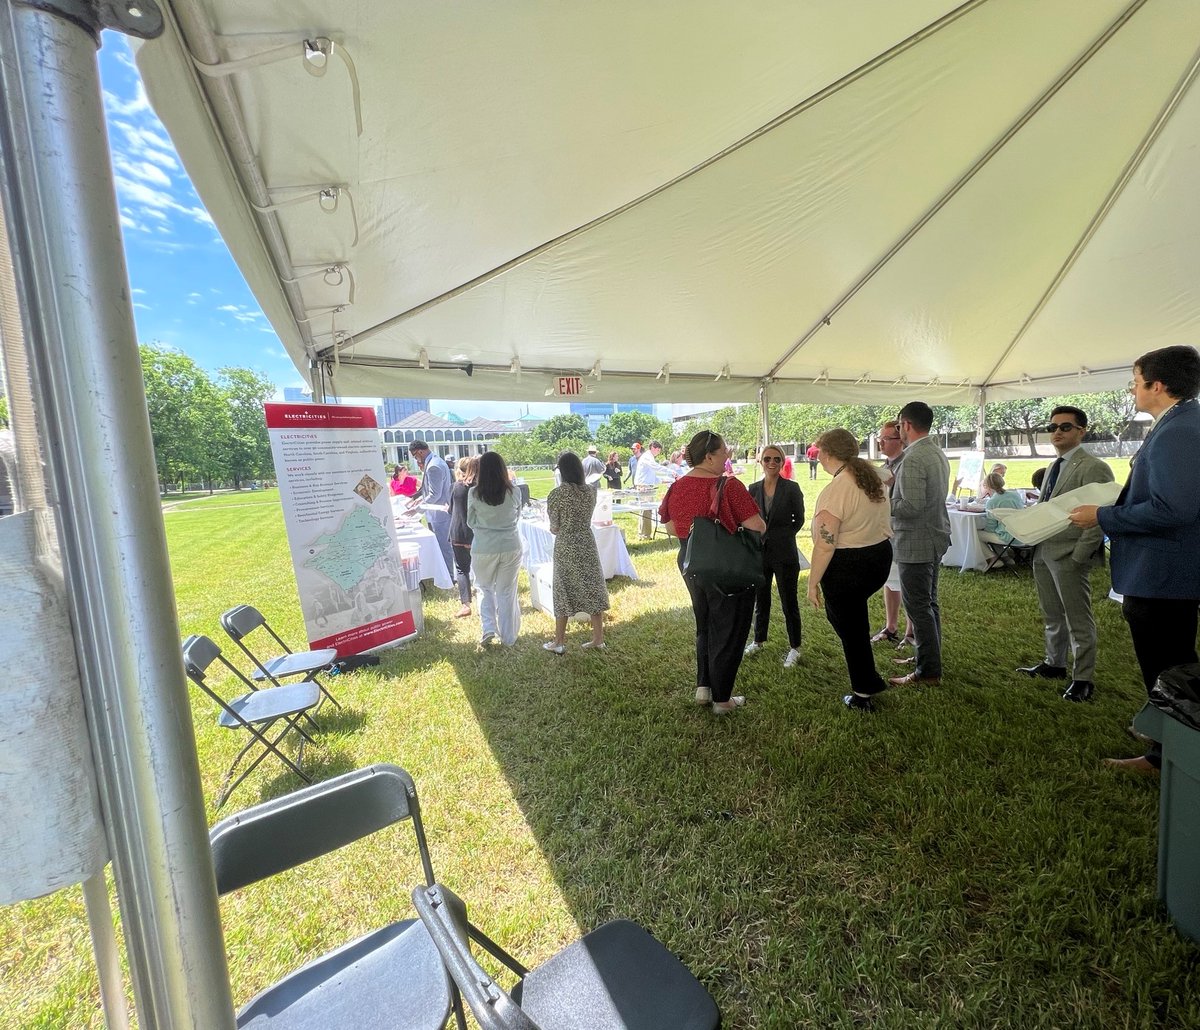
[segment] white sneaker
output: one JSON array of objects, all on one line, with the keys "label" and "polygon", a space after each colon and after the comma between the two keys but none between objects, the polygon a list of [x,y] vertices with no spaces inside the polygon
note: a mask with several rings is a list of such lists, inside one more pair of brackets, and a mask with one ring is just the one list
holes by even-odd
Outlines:
[{"label": "white sneaker", "polygon": [[744,650],[744,656],[750,656],[764,649],[764,645],[760,643],[752,641]]},{"label": "white sneaker", "polygon": [[711,689],[706,686],[697,686],[694,697],[695,703],[699,705],[706,705],[710,703],[712,699],[711,694]]},{"label": "white sneaker", "polygon": [[546,641],[542,646],[544,650],[548,651],[560,656],[565,653],[565,644],[558,644],[553,641]]},{"label": "white sneaker", "polygon": [[783,662],[783,668],[791,668],[798,664],[800,659],[800,652],[796,649],[792,647],[787,654]]}]

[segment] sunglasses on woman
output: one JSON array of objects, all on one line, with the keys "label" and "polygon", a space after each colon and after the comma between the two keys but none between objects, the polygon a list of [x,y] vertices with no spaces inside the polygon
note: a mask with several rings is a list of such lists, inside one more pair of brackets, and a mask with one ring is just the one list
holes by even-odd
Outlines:
[{"label": "sunglasses on woman", "polygon": [[760,459],[762,463],[782,463],[783,458],[775,456],[764,456]]}]

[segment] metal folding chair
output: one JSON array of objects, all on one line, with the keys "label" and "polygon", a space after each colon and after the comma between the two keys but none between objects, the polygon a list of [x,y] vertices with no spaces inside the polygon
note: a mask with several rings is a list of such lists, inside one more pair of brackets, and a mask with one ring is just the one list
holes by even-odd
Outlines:
[{"label": "metal folding chair", "polygon": [[[237,1027],[285,1030],[436,1030],[444,1026],[453,1007],[459,1028],[466,1028],[461,1004],[432,941],[419,920],[409,918],[368,933],[300,967],[253,998],[237,1013]],[[426,884],[433,884],[434,877],[413,780],[404,770],[391,765],[377,765],[351,772],[259,805],[222,820],[209,833],[218,892],[222,895],[300,865],[402,821],[411,821]]]},{"label": "metal folding chair", "polygon": [[[218,810],[237,787],[269,754],[273,754],[287,767],[308,784],[312,781],[301,769],[304,741],[314,741],[298,723],[304,717],[319,730],[310,713],[321,702],[318,684],[309,682],[259,689],[223,656],[219,647],[206,636],[192,635],[183,642],[183,661],[188,678],[218,704],[222,711],[218,718],[219,725],[232,729],[243,728],[252,738],[239,752],[223,778],[216,805]],[[207,681],[207,671],[214,662],[220,662],[249,691],[226,701]],[[278,746],[293,731],[302,737],[294,762]],[[256,745],[261,749],[232,784],[228,782],[239,764]],[[278,733],[271,737],[270,732],[277,722],[283,724]]]},{"label": "metal folding chair", "polygon": [[[336,706],[340,705],[324,685],[317,680],[317,674],[330,666],[337,657],[336,649],[329,648],[313,651],[293,652],[270,625],[258,609],[249,605],[238,605],[219,616],[222,627],[256,667],[250,677],[257,681],[269,680],[274,686],[281,686],[281,681],[302,675],[304,682],[315,682],[322,694]],[[263,661],[247,646],[245,638],[261,627],[284,652]]]},{"label": "metal folding chair", "polygon": [[[464,903],[443,885],[417,887],[412,894],[417,911],[450,975],[483,1030],[664,1030],[713,1030],[720,1025],[720,1011],[707,991],[678,959],[639,925],[626,920],[610,921],[569,946],[532,971],[525,968],[469,922]],[[505,992],[475,960],[469,943],[473,940],[521,978],[511,992]]]}]

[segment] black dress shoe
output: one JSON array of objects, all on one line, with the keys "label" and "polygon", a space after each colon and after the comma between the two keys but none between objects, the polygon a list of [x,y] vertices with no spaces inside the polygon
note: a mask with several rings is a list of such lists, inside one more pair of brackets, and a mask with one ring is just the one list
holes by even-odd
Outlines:
[{"label": "black dress shoe", "polygon": [[1065,700],[1077,702],[1091,701],[1094,691],[1094,684],[1090,681],[1085,681],[1073,680],[1062,696]]},{"label": "black dress shoe", "polygon": [[1036,665],[1029,667],[1019,667],[1016,671],[1031,677],[1037,677],[1051,679],[1067,679],[1067,671],[1065,667],[1060,667],[1048,665],[1044,662],[1041,662]]},{"label": "black dress shoe", "polygon": [[848,709],[869,712],[873,712],[875,709],[870,697],[861,696],[853,694],[843,696],[843,703]]}]

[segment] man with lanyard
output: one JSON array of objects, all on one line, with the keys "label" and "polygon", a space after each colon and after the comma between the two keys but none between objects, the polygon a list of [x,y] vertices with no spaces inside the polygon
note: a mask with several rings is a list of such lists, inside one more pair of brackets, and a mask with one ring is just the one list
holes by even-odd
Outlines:
[{"label": "man with lanyard", "polygon": [[[1196,640],[1200,599],[1200,471],[1196,457],[1200,450],[1200,356],[1194,347],[1179,345],[1148,352],[1135,362],[1130,387],[1138,410],[1150,414],[1156,422],[1131,464],[1129,479],[1113,506],[1078,505],[1070,514],[1071,523],[1086,530],[1098,524],[1111,540],[1112,587],[1124,595],[1123,609],[1147,692],[1167,668],[1198,662]],[[1152,740],[1145,754],[1134,758],[1105,760],[1112,767],[1153,774],[1161,767],[1161,746]]]},{"label": "man with lanyard", "polygon": [[452,579],[456,573],[450,536],[450,518],[449,507],[452,485],[452,476],[444,460],[432,451],[424,440],[416,439],[410,443],[409,450],[422,472],[421,488],[414,497],[414,504],[420,504],[445,506],[440,510],[426,508],[426,517],[429,528],[434,534],[446,564],[448,573]]},{"label": "man with lanyard", "polygon": [[905,448],[893,480],[891,502],[894,553],[899,572],[902,602],[914,632],[916,661],[911,674],[888,679],[892,686],[939,683],[942,675],[940,610],[937,589],[940,562],[950,543],[950,528],[945,499],[950,477],[948,459],[929,434],[933,420],[932,410],[925,402],[914,401],[904,406],[898,414],[899,429]]}]

